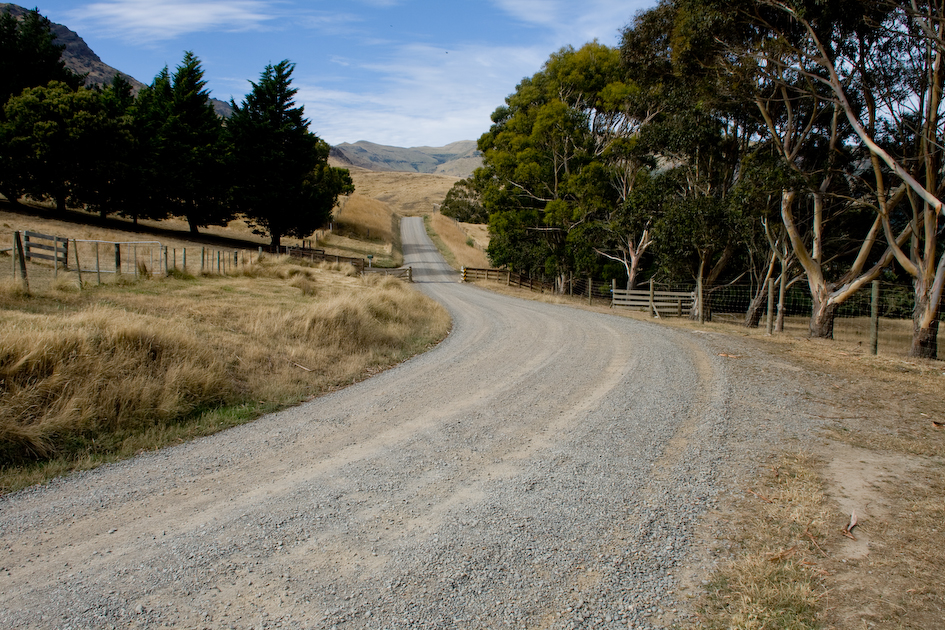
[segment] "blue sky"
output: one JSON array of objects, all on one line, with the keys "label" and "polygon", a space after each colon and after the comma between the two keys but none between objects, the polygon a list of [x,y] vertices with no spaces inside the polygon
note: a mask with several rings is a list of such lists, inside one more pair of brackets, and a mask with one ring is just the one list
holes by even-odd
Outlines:
[{"label": "blue sky", "polygon": [[288,59],[296,64],[293,82],[313,131],[332,144],[362,140],[397,146],[440,146],[457,140],[475,140],[490,127],[489,117],[521,79],[538,71],[551,53],[568,44],[577,47],[596,38],[603,44],[618,46],[621,31],[639,10],[656,5],[653,0],[166,0],[51,0],[37,5],[41,13],[79,33],[103,61],[148,84],[166,64],[172,71],[189,49],[200,58],[211,93],[216,99],[241,101],[266,65]]}]

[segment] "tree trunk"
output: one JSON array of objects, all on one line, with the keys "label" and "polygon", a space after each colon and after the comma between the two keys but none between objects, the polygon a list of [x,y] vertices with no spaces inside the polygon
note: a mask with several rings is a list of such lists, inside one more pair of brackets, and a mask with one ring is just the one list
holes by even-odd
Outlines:
[{"label": "tree trunk", "polygon": [[639,253],[630,257],[630,265],[628,271],[627,289],[628,291],[636,289],[636,277],[641,254]]},{"label": "tree trunk", "polygon": [[914,331],[909,356],[914,357],[932,359],[937,359],[937,335],[939,323],[937,316],[938,312],[938,305],[932,303],[926,295],[917,300],[913,315]]},{"label": "tree trunk", "polygon": [[187,219],[188,219],[189,229],[191,234],[195,235],[199,234],[199,226],[191,216],[188,216]]},{"label": "tree trunk", "polygon": [[746,313],[745,322],[745,326],[749,328],[758,328],[763,311],[767,303],[767,285],[762,285],[755,297],[752,300]]},{"label": "tree trunk", "polygon": [[66,198],[65,194],[57,194],[56,197],[56,210],[58,214],[64,214],[66,210]]},{"label": "tree trunk", "polygon": [[812,291],[813,305],[813,310],[809,326],[809,330],[811,338],[816,338],[833,339],[833,330],[837,304],[828,302],[826,294],[822,296],[817,292]]},{"label": "tree trunk", "polygon": [[779,287],[776,322],[775,327],[775,332],[783,332],[784,327],[785,309],[785,303],[787,279],[787,269],[783,267],[779,280]]},{"label": "tree trunk", "polygon": [[281,245],[281,234],[277,233],[271,233],[271,246],[275,251],[278,255],[278,249]]}]

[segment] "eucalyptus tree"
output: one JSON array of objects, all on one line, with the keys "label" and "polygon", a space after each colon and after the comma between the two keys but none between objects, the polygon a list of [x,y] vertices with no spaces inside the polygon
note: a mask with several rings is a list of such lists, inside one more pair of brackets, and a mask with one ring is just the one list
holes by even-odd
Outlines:
[{"label": "eucalyptus tree", "polygon": [[[945,179],[942,169],[942,91],[945,78],[941,64],[945,20],[943,3],[933,0],[904,3],[891,1],[822,3],[786,0],[755,0],[736,7],[759,34],[746,56],[754,59],[771,93],[788,88],[791,98],[778,97],[782,103],[801,101],[823,110],[831,120],[831,129],[845,129],[844,136],[830,141],[833,154],[856,147],[858,164],[850,175],[860,189],[849,205],[870,209],[874,214],[854,263],[847,274],[832,282],[823,279],[819,264],[818,227],[816,195],[814,240],[808,249],[801,241],[799,231],[792,228],[796,191],[784,191],[783,212],[800,263],[805,267],[813,293],[819,288],[826,311],[873,278],[893,259],[913,278],[915,292],[914,329],[911,355],[932,357],[936,356],[939,310],[945,278],[945,255],[938,241],[942,210],[941,192]],[[804,119],[783,114],[769,123],[783,143],[786,159],[811,140],[794,131],[794,144],[789,144],[788,125],[804,133]],[[870,247],[885,245],[885,251],[865,262]],[[828,328],[818,328],[812,319],[811,334],[830,333]]]},{"label": "eucalyptus tree", "polygon": [[[589,272],[597,265],[588,235],[621,227],[616,217],[636,179],[637,164],[633,144],[630,140],[642,117],[633,101],[638,89],[626,82],[619,52],[593,41],[576,50],[570,46],[553,54],[538,73],[523,80],[506,100],[506,105],[494,111],[492,128],[478,140],[484,155],[484,171],[477,176],[484,186],[481,192],[483,206],[490,214],[490,256],[495,264],[512,264],[521,269],[557,276],[560,285],[568,271]],[[598,250],[608,253],[604,243]]]}]

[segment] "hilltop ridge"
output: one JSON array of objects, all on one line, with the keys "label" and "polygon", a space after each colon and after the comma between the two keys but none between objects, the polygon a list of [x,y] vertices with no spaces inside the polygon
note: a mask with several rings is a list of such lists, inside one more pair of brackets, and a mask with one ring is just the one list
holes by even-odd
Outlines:
[{"label": "hilltop ridge", "polygon": [[424,146],[405,148],[378,144],[363,140],[355,143],[343,143],[332,147],[331,155],[340,165],[353,166],[375,171],[413,172],[460,177],[469,177],[475,169],[482,165],[482,158],[475,141],[467,140],[454,142],[442,147],[428,147]]}]

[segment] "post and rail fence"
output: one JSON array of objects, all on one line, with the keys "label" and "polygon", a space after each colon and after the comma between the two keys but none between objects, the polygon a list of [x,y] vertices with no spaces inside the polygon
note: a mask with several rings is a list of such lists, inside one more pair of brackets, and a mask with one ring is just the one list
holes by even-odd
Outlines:
[{"label": "post and rail fence", "polygon": [[339,263],[348,263],[355,267],[361,275],[370,274],[387,275],[406,280],[412,283],[412,267],[403,267],[391,269],[371,267],[370,263],[365,258],[350,257],[327,253],[323,249],[304,246],[288,246],[270,247],[267,251],[272,254],[279,255],[284,255],[305,260],[312,262],[321,261]]}]

